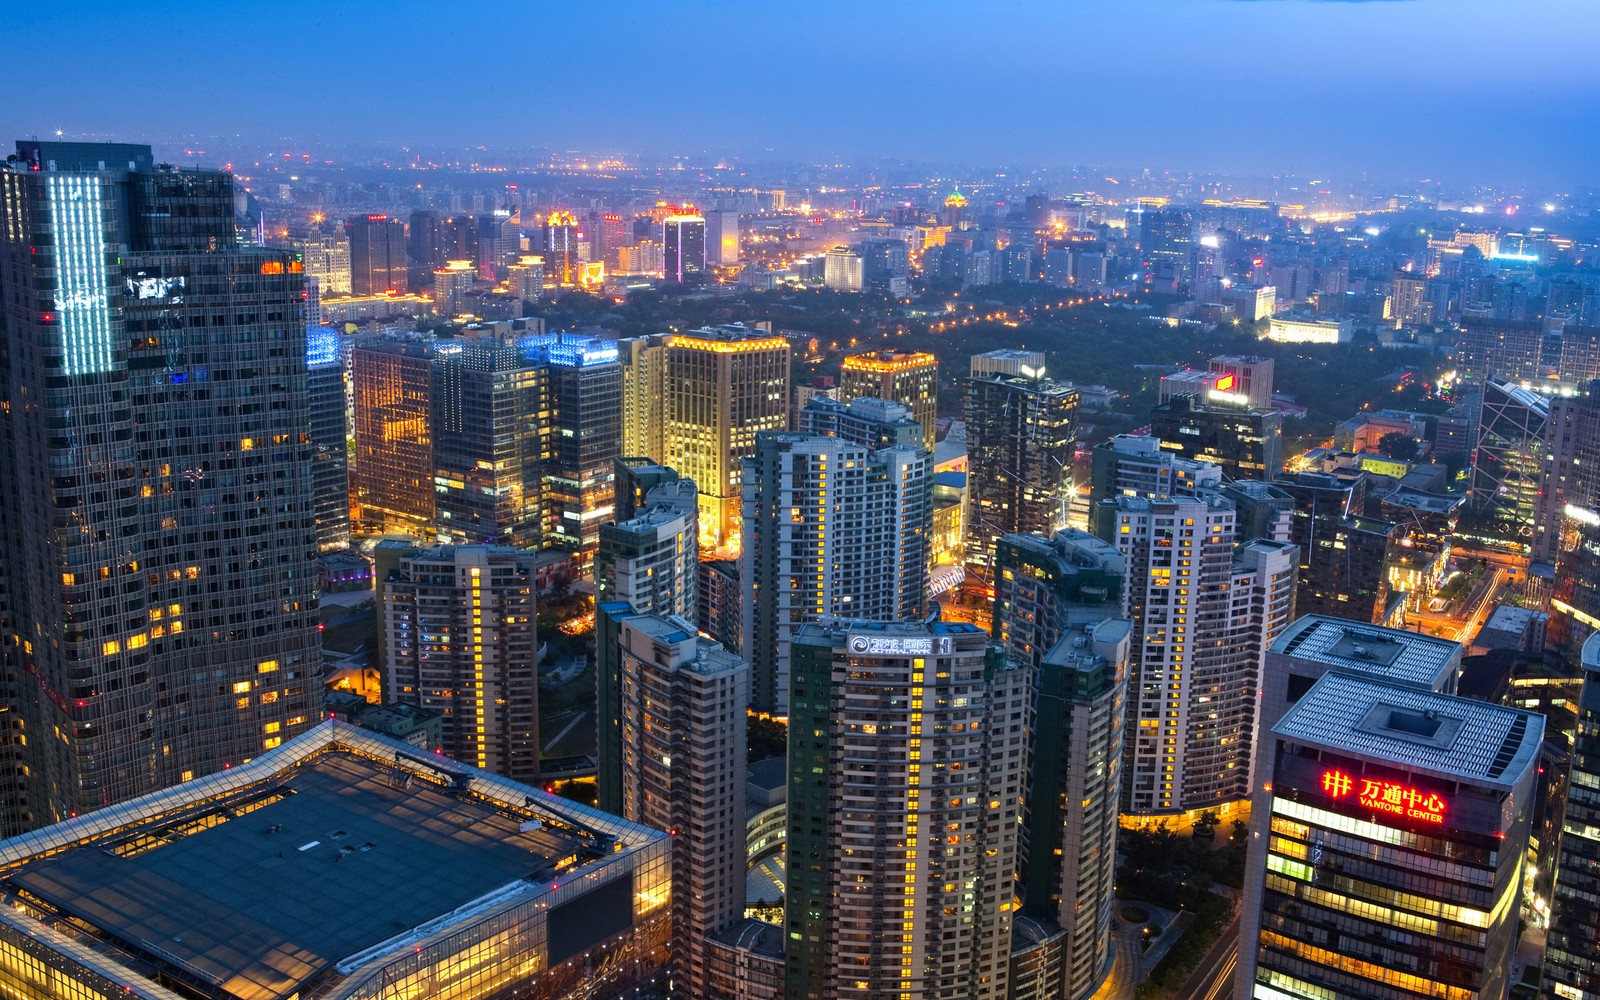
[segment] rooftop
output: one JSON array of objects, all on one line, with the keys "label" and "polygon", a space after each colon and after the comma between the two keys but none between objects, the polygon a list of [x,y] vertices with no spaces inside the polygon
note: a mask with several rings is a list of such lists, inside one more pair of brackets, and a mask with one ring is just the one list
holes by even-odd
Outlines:
[{"label": "rooftop", "polygon": [[1296,620],[1277,637],[1269,651],[1378,677],[1398,683],[1431,690],[1437,689],[1441,678],[1458,669],[1461,650],[1460,643],[1422,634],[1321,615],[1305,615]]},{"label": "rooftop", "polygon": [[1458,780],[1509,790],[1536,761],[1545,728],[1541,716],[1484,702],[1428,692],[1335,672],[1321,677],[1272,730],[1287,740],[1366,756],[1451,780]]},{"label": "rooftop", "polygon": [[343,723],[327,722],[281,748],[243,766],[0,843],[0,882],[34,906],[58,914],[119,952],[131,969],[158,963],[207,990],[245,1000],[266,1000],[295,994],[324,974],[343,974],[505,899],[540,893],[573,864],[607,863],[612,837],[621,851],[662,835]]}]

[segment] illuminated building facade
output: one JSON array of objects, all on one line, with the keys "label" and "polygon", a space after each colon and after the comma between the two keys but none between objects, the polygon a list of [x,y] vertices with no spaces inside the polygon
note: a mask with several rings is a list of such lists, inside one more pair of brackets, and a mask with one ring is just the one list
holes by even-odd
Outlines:
[{"label": "illuminated building facade", "polygon": [[379,1000],[397,997],[480,1000],[513,995],[531,1000],[601,1000],[664,984],[670,934],[669,835],[331,719],[251,762],[0,844],[0,879],[12,904],[0,912],[0,988],[10,996],[159,1000],[261,1000],[312,995],[328,1000]]},{"label": "illuminated building facade", "polygon": [[682,284],[696,284],[704,281],[706,268],[706,220],[698,214],[673,214],[663,221],[664,269],[666,281]]},{"label": "illuminated building facade", "polygon": [[1051,921],[1062,929],[1062,976],[1058,996],[1075,1000],[1094,995],[1110,972],[1115,872],[1131,621],[1113,618],[1101,621],[1059,641],[1041,660],[1033,714],[1029,790],[1023,823],[1023,913],[1039,921]]},{"label": "illuminated building facade", "polygon": [[925,352],[905,352],[886,349],[846,357],[842,363],[837,398],[846,404],[857,398],[870,397],[889,400],[909,407],[912,415],[923,427],[923,445],[931,450],[937,438],[937,398],[939,386],[938,363],[935,355]]},{"label": "illuminated building facade", "polygon": [[963,623],[846,623],[802,625],[794,640],[790,714],[786,916],[787,996],[793,1000],[854,996],[998,1000],[1007,996],[1020,808],[1025,778],[1022,756],[1009,756],[1033,698],[1032,671],[1007,659],[977,627]]},{"label": "illuminated building facade", "polygon": [[1177,396],[1153,408],[1151,420],[1151,435],[1161,440],[1163,448],[1183,458],[1211,462],[1222,467],[1225,482],[1240,479],[1272,480],[1281,472],[1283,465],[1282,414],[1273,409],[1260,409],[1203,400],[1194,396]]},{"label": "illuminated building facade", "polygon": [[0,644],[15,687],[5,721],[20,720],[19,759],[0,791],[0,828],[14,831],[81,814],[253,758],[314,724],[321,704],[315,589],[317,548],[303,268],[296,254],[236,244],[233,177],[225,172],[157,167],[148,146],[24,141],[0,170],[0,488],[8,531],[0,541],[8,633]]},{"label": "illuminated building facade", "polygon": [[[700,544],[702,552],[739,549],[743,461],[754,454],[757,432],[787,429],[790,362],[790,346],[786,340],[738,324],[704,328],[657,338],[647,345],[631,344],[627,355],[632,376],[625,376],[625,391],[631,411],[624,411],[624,444],[629,454],[646,455],[694,480],[700,489]],[[646,441],[629,441],[629,430],[646,437]],[[633,447],[640,443],[660,449],[652,452]]]},{"label": "illuminated building facade", "polygon": [[1033,375],[986,374],[969,376],[964,385],[964,413],[968,439],[968,566],[981,568],[987,578],[996,539],[1005,534],[1037,532],[1049,535],[1066,524],[1072,490],[1072,463],[1075,444],[1079,391],[1075,386],[1046,379],[1041,368],[1029,368]]},{"label": "illuminated building facade", "polygon": [[540,230],[540,249],[544,264],[544,273],[547,286],[559,288],[575,285],[580,277],[582,259],[579,249],[580,232],[577,220],[570,212],[558,211],[549,214]]},{"label": "illuminated building facade", "polygon": [[675,980],[688,996],[708,996],[708,938],[742,918],[745,906],[746,827],[745,818],[746,732],[750,669],[716,642],[700,637],[684,619],[624,614],[617,623],[620,694],[620,757],[617,777],[602,775],[602,782],[617,781],[624,818],[671,833],[673,897],[672,901]]},{"label": "illuminated building facade", "polygon": [[1250,842],[1245,885],[1261,904],[1244,906],[1235,996],[1267,999],[1344,997],[1409,1000],[1419,997],[1502,998],[1510,985],[1543,722],[1539,715],[1332,671],[1316,682],[1264,738],[1273,741],[1269,767],[1256,786],[1254,809],[1263,813],[1268,828]]},{"label": "illuminated building facade", "polygon": [[741,262],[739,215],[738,211],[727,209],[705,211],[707,263],[727,267]]},{"label": "illuminated building facade", "polygon": [[[351,265],[350,244],[346,233],[341,226],[333,233],[314,232],[310,237],[295,244],[302,255],[307,279],[316,281],[322,295],[347,295],[351,293]],[[318,318],[313,316],[311,321],[318,322]]]},{"label": "illuminated building facade", "polygon": [[1552,568],[1555,582],[1550,608],[1549,645],[1575,663],[1581,657],[1586,639],[1600,624],[1600,383],[1590,382],[1577,395],[1551,397],[1544,435],[1545,463],[1535,504],[1531,560]]},{"label": "illuminated building facade", "polygon": [[549,392],[547,370],[536,360],[527,358],[514,332],[485,328],[434,346],[429,404],[429,430],[433,456],[434,532],[439,539],[457,544],[491,544],[533,549],[541,543],[542,477],[550,421],[542,416]]},{"label": "illuminated building facade", "polygon": [[862,292],[864,287],[864,262],[859,252],[848,246],[840,245],[830,249],[824,256],[824,286],[831,290],[850,292]]},{"label": "illuminated building facade", "polygon": [[622,408],[623,374],[616,342],[580,334],[536,334],[520,339],[525,354],[543,367],[547,395],[538,410],[522,416],[541,429],[545,459],[542,468],[542,547],[559,549],[577,554],[581,564],[588,564],[599,545],[600,525],[614,519],[615,460],[622,454]]},{"label": "illuminated building facade", "polygon": [[347,416],[343,348],[338,332],[326,327],[312,326],[307,330],[307,356],[310,442],[314,449],[312,477],[318,546],[323,550],[344,547],[350,539]]},{"label": "illuminated building facade", "polygon": [[476,277],[474,262],[466,260],[452,260],[432,272],[433,310],[435,315],[448,318],[455,317],[467,312],[467,298],[473,290]]},{"label": "illuminated building facade", "polygon": [[408,277],[405,222],[385,215],[368,215],[347,220],[345,226],[349,246],[351,270],[350,292],[356,296],[379,295],[389,292],[404,294],[409,290]]},{"label": "illuminated building facade", "polygon": [[1532,540],[1535,508],[1545,465],[1543,452],[1550,407],[1550,398],[1509,382],[1489,382],[1483,385],[1471,472],[1469,507],[1480,524],[1498,535],[1526,543]]},{"label": "illuminated building facade", "polygon": [[418,538],[431,537],[435,514],[435,469],[432,440],[433,367],[430,342],[422,338],[376,337],[359,342],[351,351],[355,453],[349,474],[352,529],[363,534],[403,533]]},{"label": "illuminated building facade", "polygon": [[520,255],[516,262],[506,267],[508,284],[517,297],[528,302],[538,301],[545,295],[545,280],[544,257],[536,255]]},{"label": "illuminated building facade", "polygon": [[1555,864],[1555,874],[1542,975],[1543,997],[1553,1000],[1595,1000],[1600,997],[1600,964],[1597,960],[1595,942],[1600,940],[1600,636],[1591,635],[1582,646],[1583,683],[1579,699],[1576,738],[1571,758],[1563,822]]},{"label": "illuminated building facade", "polygon": [[453,759],[534,785],[539,778],[538,649],[535,621],[535,554],[500,546],[468,545],[413,549],[397,553],[393,569],[378,576],[377,596],[382,634],[382,689],[387,700],[441,713],[444,718],[444,753]]},{"label": "illuminated building facade", "polygon": [[919,447],[898,446],[874,450],[839,438],[788,432],[759,433],[755,455],[745,462],[742,634],[752,639],[744,648],[752,669],[752,705],[759,710],[787,714],[792,638],[803,623],[840,617],[895,621],[919,618],[925,606],[931,509],[931,454]]},{"label": "illuminated building facade", "polygon": [[1220,377],[1212,387],[1215,392],[1227,394],[1220,397],[1220,401],[1262,409],[1272,409],[1275,372],[1275,360],[1266,357],[1250,355],[1224,355],[1211,358],[1208,363],[1208,371]]},{"label": "illuminated building facade", "polygon": [[1122,616],[1135,622],[1129,685],[1127,746],[1124,756],[1124,812],[1144,816],[1174,815],[1243,802],[1248,797],[1258,693],[1266,648],[1293,617],[1297,553],[1293,544],[1257,539],[1236,550],[1236,510],[1226,498],[1210,495],[1162,501],[1128,497],[1118,499],[1115,543],[1124,556],[1126,571]]}]

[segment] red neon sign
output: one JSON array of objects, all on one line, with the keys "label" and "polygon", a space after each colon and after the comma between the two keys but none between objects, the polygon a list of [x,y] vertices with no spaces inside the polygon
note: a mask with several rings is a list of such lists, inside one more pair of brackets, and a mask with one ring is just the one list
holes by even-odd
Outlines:
[{"label": "red neon sign", "polygon": [[1236,377],[1234,373],[1229,373],[1218,378],[1215,384],[1215,388],[1220,391],[1232,390],[1236,382]]},{"label": "red neon sign", "polygon": [[1339,770],[1328,770],[1322,774],[1322,790],[1336,800],[1353,794],[1362,807],[1378,812],[1384,812],[1401,817],[1443,824],[1446,802],[1439,794],[1424,792],[1405,784],[1366,777],[1355,778]]}]

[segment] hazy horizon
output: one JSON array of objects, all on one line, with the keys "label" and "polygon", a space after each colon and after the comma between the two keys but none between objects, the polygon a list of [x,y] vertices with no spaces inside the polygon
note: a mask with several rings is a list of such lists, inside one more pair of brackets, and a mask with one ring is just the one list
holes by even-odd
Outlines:
[{"label": "hazy horizon", "polygon": [[139,140],[235,135],[266,146],[279,137],[346,146],[548,148],[867,163],[878,160],[1072,166],[1087,164],[1193,173],[1439,179],[1455,184],[1589,187],[1600,155],[1600,73],[1589,51],[1600,17],[1584,0],[1531,0],[1514,6],[1491,0],[1138,0],[1066,4],[1013,0],[978,6],[948,2],[857,4],[823,0],[804,9],[728,2],[514,9],[479,0],[444,7],[408,0],[384,4],[238,3],[224,12],[171,0],[132,5],[86,0],[14,13],[8,33],[25,67],[12,73],[4,139],[37,134]]}]

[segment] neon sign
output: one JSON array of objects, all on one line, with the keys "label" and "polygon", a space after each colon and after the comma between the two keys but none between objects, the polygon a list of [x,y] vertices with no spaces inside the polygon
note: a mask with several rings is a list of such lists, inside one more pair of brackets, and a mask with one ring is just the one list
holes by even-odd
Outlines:
[{"label": "neon sign", "polygon": [[1357,778],[1339,770],[1324,771],[1321,778],[1322,790],[1331,798],[1338,799],[1353,795],[1363,808],[1407,818],[1443,824],[1446,802],[1439,794],[1426,792],[1405,784],[1366,777]]},{"label": "neon sign", "polygon": [[1224,391],[1231,390],[1234,386],[1236,382],[1236,376],[1232,373],[1227,373],[1216,380],[1214,388],[1219,391]]}]

